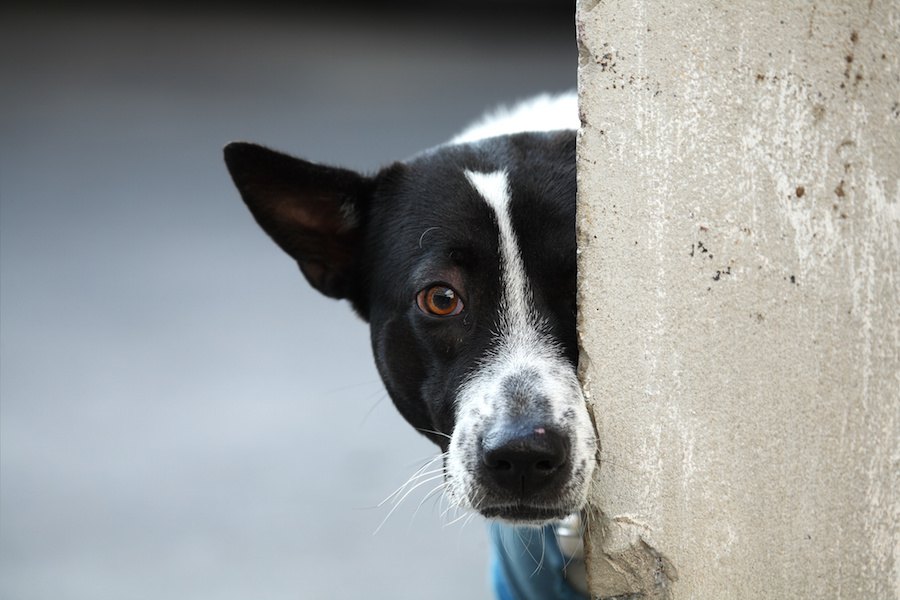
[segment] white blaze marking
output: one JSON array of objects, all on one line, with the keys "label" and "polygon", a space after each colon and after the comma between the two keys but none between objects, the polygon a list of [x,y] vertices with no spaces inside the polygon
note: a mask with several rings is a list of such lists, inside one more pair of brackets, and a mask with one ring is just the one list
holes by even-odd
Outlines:
[{"label": "white blaze marking", "polygon": [[506,171],[498,171],[490,173],[481,173],[465,170],[465,176],[493,210],[496,216],[500,234],[499,241],[501,264],[501,274],[504,292],[501,307],[501,323],[504,335],[526,335],[534,330],[533,316],[534,312],[530,300],[531,292],[525,272],[511,220],[509,208],[510,198]]}]

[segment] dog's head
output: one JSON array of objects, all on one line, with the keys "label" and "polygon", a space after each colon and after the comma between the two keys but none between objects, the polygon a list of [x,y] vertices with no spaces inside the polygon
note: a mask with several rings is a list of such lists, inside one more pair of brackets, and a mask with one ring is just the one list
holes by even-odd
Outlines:
[{"label": "dog's head", "polygon": [[444,450],[447,493],[453,503],[510,522],[538,524],[563,517],[582,508],[594,468],[595,439],[576,374],[575,293],[575,180],[574,131],[505,135],[474,143],[443,146],[369,176],[300,160],[252,144],[234,143],[225,148],[226,161],[236,185],[260,226],[297,262],[310,284],[329,297],[349,299],[357,313],[369,322],[377,366],[391,398],[407,421]]}]

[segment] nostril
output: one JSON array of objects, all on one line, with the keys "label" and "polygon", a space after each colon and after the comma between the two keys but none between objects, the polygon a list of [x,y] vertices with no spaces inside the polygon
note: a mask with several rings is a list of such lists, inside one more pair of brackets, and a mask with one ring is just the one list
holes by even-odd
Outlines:
[{"label": "nostril", "polygon": [[537,462],[536,462],[534,466],[536,470],[544,472],[549,472],[554,470],[559,467],[554,465],[548,460],[542,460]]},{"label": "nostril", "polygon": [[483,455],[482,460],[483,464],[491,470],[502,471],[507,471],[513,469],[513,465],[511,461],[506,459],[502,452],[486,451]]}]

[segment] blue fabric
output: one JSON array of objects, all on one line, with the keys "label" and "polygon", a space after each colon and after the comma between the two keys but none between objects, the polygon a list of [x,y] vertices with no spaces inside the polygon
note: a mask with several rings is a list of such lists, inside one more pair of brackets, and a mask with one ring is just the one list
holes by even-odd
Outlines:
[{"label": "blue fabric", "polygon": [[589,598],[575,590],[565,579],[564,570],[566,558],[561,554],[552,525],[542,529],[513,526],[494,522],[489,524],[491,543],[491,577],[497,600],[585,600]]}]

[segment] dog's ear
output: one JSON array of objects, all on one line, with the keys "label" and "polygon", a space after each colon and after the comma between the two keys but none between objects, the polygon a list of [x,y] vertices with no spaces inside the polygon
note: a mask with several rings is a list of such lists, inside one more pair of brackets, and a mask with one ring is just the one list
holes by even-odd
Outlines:
[{"label": "dog's ear", "polygon": [[311,284],[322,293],[333,298],[349,298],[357,303],[354,269],[362,237],[362,225],[368,200],[374,186],[373,180],[350,170],[314,164],[250,143],[231,143],[224,148],[225,162],[237,188],[258,223],[281,248],[297,261],[303,273]]}]

